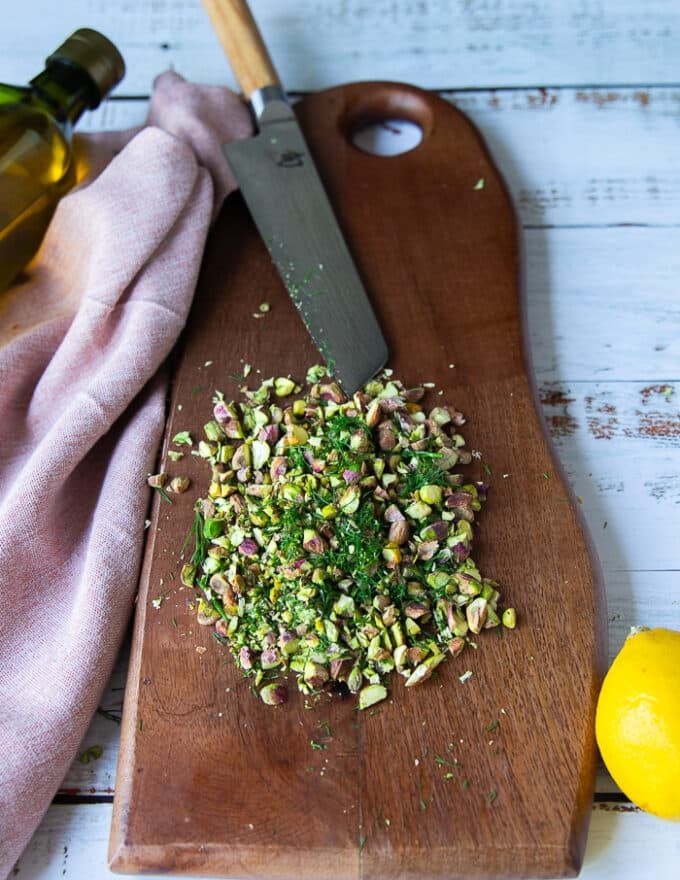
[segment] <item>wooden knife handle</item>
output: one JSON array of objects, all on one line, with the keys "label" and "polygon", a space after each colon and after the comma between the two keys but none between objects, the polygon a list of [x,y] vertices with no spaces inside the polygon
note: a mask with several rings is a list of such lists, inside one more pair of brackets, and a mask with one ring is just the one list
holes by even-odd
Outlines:
[{"label": "wooden knife handle", "polygon": [[249,100],[253,92],[266,86],[280,86],[280,80],[246,0],[203,0],[204,6],[245,98]]}]

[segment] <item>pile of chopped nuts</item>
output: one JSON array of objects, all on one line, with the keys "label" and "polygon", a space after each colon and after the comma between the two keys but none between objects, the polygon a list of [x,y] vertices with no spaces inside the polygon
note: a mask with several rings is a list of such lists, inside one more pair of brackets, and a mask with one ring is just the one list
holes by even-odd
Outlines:
[{"label": "pile of chopped nuts", "polygon": [[292,672],[301,693],[314,694],[329,686],[358,695],[361,710],[387,697],[385,682],[393,671],[404,676],[406,688],[426,681],[448,654],[458,656],[482,629],[515,625],[515,609],[498,612],[498,583],[482,577],[470,555],[474,518],[485,498],[485,485],[468,481],[454,469],[472,459],[458,430],[464,422],[462,414],[448,405],[422,409],[426,387],[406,388],[387,371],[348,399],[321,366],[308,370],[306,390],[288,378],[267,379],[257,390],[242,389],[244,401],[227,403],[218,391],[212,416],[195,451],[210,464],[212,476],[207,495],[195,502],[194,557],[182,569],[182,582],[199,590],[198,622],[215,626],[215,637],[229,647],[239,668],[252,679],[262,700],[270,706],[286,701],[288,694],[281,676]]}]

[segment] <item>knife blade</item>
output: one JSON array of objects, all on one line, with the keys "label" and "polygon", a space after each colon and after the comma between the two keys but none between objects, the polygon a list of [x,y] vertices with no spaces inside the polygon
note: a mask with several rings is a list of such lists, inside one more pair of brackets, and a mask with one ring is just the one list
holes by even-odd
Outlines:
[{"label": "knife blade", "polygon": [[246,0],[202,0],[245,97],[249,102],[259,131],[254,137],[224,145],[225,154],[253,219],[284,284],[318,350],[346,394],[351,395],[382,368],[388,359],[388,347],[291,105],[282,86]]}]

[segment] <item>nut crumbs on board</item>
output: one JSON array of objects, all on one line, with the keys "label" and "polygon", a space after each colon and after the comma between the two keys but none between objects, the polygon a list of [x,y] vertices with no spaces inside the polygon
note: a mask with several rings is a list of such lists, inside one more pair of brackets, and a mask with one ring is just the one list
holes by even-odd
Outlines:
[{"label": "nut crumbs on board", "polygon": [[[227,403],[219,391],[214,398],[213,419],[204,426],[205,436],[194,452],[210,464],[212,476],[207,496],[196,501],[193,558],[182,570],[182,583],[199,590],[198,623],[215,625],[215,638],[232,649],[238,668],[255,683],[253,690],[270,706],[285,702],[285,687],[270,680],[288,669],[294,672],[299,690],[317,700],[322,689],[335,681],[358,695],[361,710],[388,696],[382,681],[393,670],[406,677],[406,688],[427,680],[446,656],[477,645],[470,635],[502,624],[497,583],[483,578],[469,555],[474,517],[484,500],[487,487],[451,470],[456,463],[469,464],[473,459],[457,429],[465,419],[450,405],[426,410],[419,404],[431,382],[408,390],[387,371],[348,400],[331,378],[312,367],[306,375],[312,387],[300,397],[302,387],[289,377],[271,378],[255,389],[241,388],[245,401]],[[194,445],[189,432],[180,432],[173,441]],[[459,678],[462,684],[473,674],[470,669]]]}]

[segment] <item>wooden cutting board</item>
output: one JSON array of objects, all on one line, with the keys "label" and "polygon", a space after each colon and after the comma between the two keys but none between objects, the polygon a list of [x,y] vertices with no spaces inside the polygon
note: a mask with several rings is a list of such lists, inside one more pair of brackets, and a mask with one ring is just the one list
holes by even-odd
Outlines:
[{"label": "wooden cutting board", "polygon": [[[239,878],[391,878],[553,877],[577,874],[581,863],[595,783],[594,707],[605,658],[606,628],[602,587],[575,505],[545,436],[523,338],[519,229],[507,191],[477,131],[462,114],[437,97],[401,84],[365,83],[331,89],[303,100],[296,108],[390,346],[390,365],[407,386],[430,380],[464,415],[467,447],[483,453],[468,466],[470,477],[491,482],[490,498],[481,515],[473,555],[484,574],[502,582],[502,604],[518,608],[516,631],[486,630],[478,638],[479,647],[441,665],[438,678],[406,692],[401,677],[393,682],[390,700],[359,714],[355,698],[326,700],[310,710],[298,696],[279,709],[263,706],[206,627],[198,626],[188,605],[192,592],[180,586],[181,548],[193,517],[193,499],[207,492],[208,468],[190,455],[177,464],[167,460],[168,437],[183,429],[199,438],[216,388],[236,398],[244,364],[252,364],[252,378],[290,374],[300,378],[319,360],[238,195],[229,198],[210,237],[195,302],[176,364],[162,464],[172,474],[188,474],[194,485],[171,505],[155,497],[140,588],[124,717],[110,850],[113,870],[189,873]],[[406,118],[420,124],[425,137],[417,149],[390,159],[367,155],[351,145],[350,135],[363,121]],[[272,307],[262,318],[253,317],[264,300]]]}]

